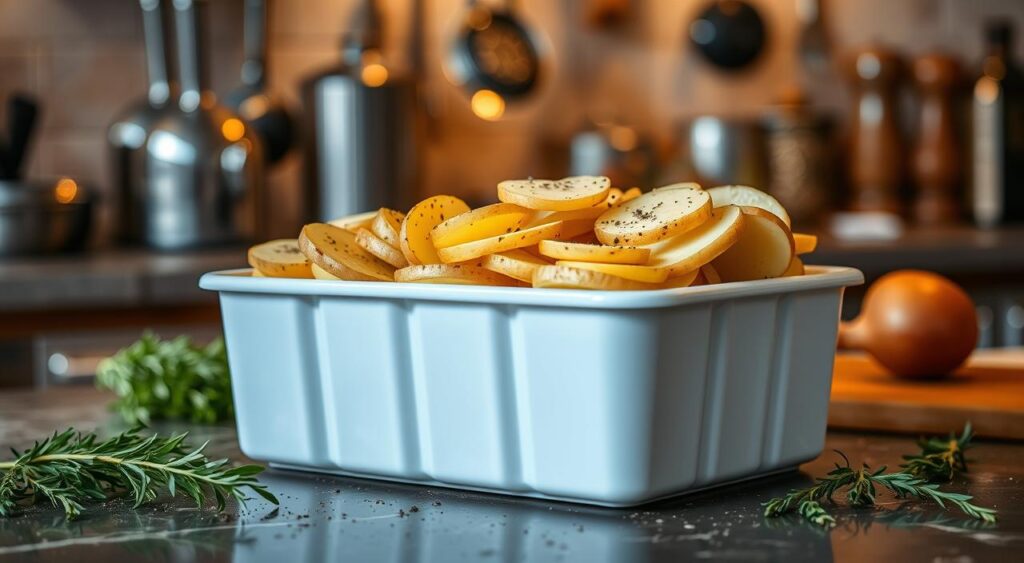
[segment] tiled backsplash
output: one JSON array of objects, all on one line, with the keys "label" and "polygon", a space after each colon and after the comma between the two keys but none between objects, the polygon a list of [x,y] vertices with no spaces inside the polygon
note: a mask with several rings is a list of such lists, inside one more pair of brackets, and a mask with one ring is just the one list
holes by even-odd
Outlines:
[{"label": "tiled backsplash", "polygon": [[[517,4],[528,23],[540,31],[547,49],[548,78],[535,98],[509,110],[506,120],[490,123],[473,118],[463,94],[445,81],[439,64],[463,12],[466,0],[425,0],[427,87],[436,113],[426,167],[426,190],[470,197],[490,192],[495,182],[508,176],[544,175],[545,152],[563,143],[583,123],[587,108],[614,107],[618,118],[662,138],[670,138],[679,120],[699,113],[755,114],[797,78],[795,0],[750,0],[768,21],[769,49],[752,69],[736,76],[725,76],[710,69],[687,48],[683,38],[688,24],[706,2],[685,0],[635,0],[628,18],[620,27],[604,30],[587,27],[583,13],[589,0],[523,0]],[[0,0],[0,100],[15,90],[36,93],[43,105],[43,122],[27,167],[33,176],[73,175],[96,187],[111,200],[105,129],[119,112],[144,93],[145,73],[139,10],[135,0]],[[1013,17],[1024,35],[1024,3],[1020,0],[823,0],[836,54],[871,41],[882,41],[909,55],[940,49],[959,55],[970,69],[982,52],[982,22],[995,15]],[[301,79],[338,59],[338,43],[354,0],[272,0],[269,75],[270,89],[296,106]],[[211,0],[212,87],[223,95],[236,85],[241,55],[241,0]],[[292,157],[272,171],[269,184],[276,214],[272,227],[275,235],[292,233],[299,217],[298,158]],[[410,22],[411,0],[381,0],[391,29],[389,54],[399,61],[407,51],[403,44]],[[842,113],[847,100],[842,80],[835,74],[811,86],[816,105]],[[103,213],[104,232],[110,232],[109,208]],[[1018,58],[1024,57],[1024,40],[1017,42]]]}]

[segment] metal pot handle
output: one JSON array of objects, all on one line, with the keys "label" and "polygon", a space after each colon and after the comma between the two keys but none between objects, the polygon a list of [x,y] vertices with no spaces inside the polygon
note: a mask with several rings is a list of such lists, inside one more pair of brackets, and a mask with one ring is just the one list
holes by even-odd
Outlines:
[{"label": "metal pot handle", "polygon": [[244,55],[245,59],[243,63],[241,77],[243,84],[258,90],[263,90],[265,86],[266,74],[267,2],[266,0],[246,0],[244,10],[244,24],[243,35]]},{"label": "metal pot handle", "polygon": [[161,0],[139,0],[143,15],[144,41],[148,75],[148,100],[151,105],[157,107],[161,106],[167,102],[170,96],[170,85],[168,73],[168,63]]},{"label": "metal pot handle", "polygon": [[173,0],[175,15],[178,61],[181,89],[179,104],[181,110],[188,113],[199,108],[206,81],[204,59],[203,30],[205,1],[201,0]]}]

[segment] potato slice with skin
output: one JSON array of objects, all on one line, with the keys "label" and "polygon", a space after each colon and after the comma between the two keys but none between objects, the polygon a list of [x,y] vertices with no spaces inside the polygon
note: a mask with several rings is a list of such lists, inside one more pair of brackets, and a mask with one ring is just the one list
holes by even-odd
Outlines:
[{"label": "potato slice with skin", "polygon": [[313,223],[303,227],[299,240],[299,245],[305,255],[315,264],[341,279],[356,280],[374,280],[393,281],[394,268],[361,248],[356,241],[356,235],[344,229],[323,223]]},{"label": "potato slice with skin", "polygon": [[779,217],[787,227],[791,224],[790,218],[784,207],[773,197],[762,191],[748,186],[738,185],[715,186],[706,191],[711,195],[714,207],[720,207],[726,205],[736,205],[742,207],[756,207],[772,213]]},{"label": "potato slice with skin", "polygon": [[396,249],[400,249],[400,232],[401,224],[404,219],[405,215],[399,211],[386,208],[381,208],[373,220],[369,229],[372,233],[392,247]]},{"label": "potato slice with skin", "polygon": [[711,219],[692,231],[665,240],[650,246],[652,254],[647,266],[668,269],[670,277],[695,270],[710,262],[738,240],[744,225],[744,216],[740,209],[734,205],[715,209]]},{"label": "potato slice with skin", "polygon": [[314,278],[320,280],[326,280],[330,281],[343,280],[320,267],[313,263],[311,266],[312,273]]},{"label": "potato slice with skin", "polygon": [[483,267],[489,270],[518,280],[527,283],[532,283],[533,275],[537,268],[551,263],[524,250],[517,249],[509,251],[485,256],[482,262]]},{"label": "potato slice with skin", "polygon": [[795,253],[795,244],[787,225],[776,215],[758,207],[741,207],[744,218],[744,228],[737,242],[711,262],[724,282],[746,281],[779,277],[786,271]]},{"label": "potato slice with skin", "polygon": [[298,243],[295,239],[280,239],[253,246],[248,251],[248,264],[266,277],[301,278],[312,278],[312,273],[310,267],[311,262],[300,250]]},{"label": "potato slice with skin", "polygon": [[538,244],[540,241],[558,236],[562,226],[562,222],[556,222],[514,232],[506,235],[501,235],[436,250],[440,258],[445,263],[466,262],[487,255]]},{"label": "potato slice with skin", "polygon": [[659,285],[639,282],[596,271],[556,265],[540,266],[534,274],[533,287],[540,288],[583,289],[596,290],[641,290],[660,289]]},{"label": "potato slice with skin", "polygon": [[608,245],[630,245],[651,244],[696,228],[710,218],[712,209],[710,196],[705,191],[690,186],[676,189],[667,189],[650,192],[609,210],[600,216],[595,223],[594,230],[599,240]]},{"label": "potato slice with skin", "polygon": [[356,240],[357,244],[369,253],[392,266],[396,268],[402,268],[409,265],[403,254],[397,249],[393,247],[366,229],[360,229],[356,235]]},{"label": "potato slice with skin", "polygon": [[253,268],[251,273],[250,276],[253,277],[268,277],[255,268]]},{"label": "potato slice with skin", "polygon": [[470,211],[469,206],[459,199],[452,196],[442,195],[428,198],[415,205],[406,216],[402,223],[400,230],[400,249],[410,264],[433,264],[442,262],[431,238],[431,232],[434,227],[452,217]]},{"label": "potato slice with skin", "polygon": [[798,233],[793,233],[796,254],[799,255],[810,253],[816,249],[817,243],[817,237],[813,235]]},{"label": "potato slice with skin", "polygon": [[657,284],[664,282],[668,277],[668,270],[658,269],[640,265],[612,264],[577,261],[558,260],[556,265],[599,272],[630,280],[646,283]]},{"label": "potato slice with skin", "polygon": [[649,248],[618,246],[613,246],[562,241],[545,240],[540,242],[538,248],[541,254],[555,259],[616,264],[628,264],[641,265],[646,263],[651,253]]},{"label": "potato slice with skin", "polygon": [[469,264],[442,264],[414,265],[397,270],[395,274],[395,281],[409,283],[424,283],[470,285],[505,286],[520,287],[521,283],[513,279],[482,267],[480,262]]},{"label": "potato slice with skin", "polygon": [[510,180],[499,183],[497,189],[498,199],[503,202],[516,204],[526,208],[538,210],[561,211],[581,209],[596,205],[605,200],[610,189],[610,180],[603,176],[576,176],[555,180],[550,180],[529,178],[524,180]]},{"label": "potato slice with skin", "polygon": [[691,272],[665,280],[660,286],[665,289],[674,288],[690,287],[702,284],[698,282],[706,282],[700,270],[696,270]]},{"label": "potato slice with skin", "polygon": [[536,212],[514,204],[506,203],[499,203],[486,206],[457,215],[448,219],[434,227],[431,232],[431,238],[436,248],[442,248],[504,234],[508,234],[520,229]]},{"label": "potato slice with skin", "polygon": [[790,263],[786,270],[781,277],[788,277],[801,276],[805,274],[804,264],[798,256],[794,255],[790,262]]},{"label": "potato slice with skin", "polygon": [[642,195],[644,193],[637,187],[632,187],[624,192],[622,198],[619,203],[624,203],[636,198]]},{"label": "potato slice with skin", "polygon": [[360,228],[370,228],[371,225],[377,213],[376,211],[371,211],[343,217],[329,221],[328,224],[347,230],[354,232]]}]

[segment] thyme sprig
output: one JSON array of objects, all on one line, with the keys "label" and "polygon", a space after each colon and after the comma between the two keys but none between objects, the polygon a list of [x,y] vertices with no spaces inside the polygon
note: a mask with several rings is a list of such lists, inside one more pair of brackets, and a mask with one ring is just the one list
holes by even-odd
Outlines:
[{"label": "thyme sprig", "polygon": [[931,482],[942,481],[950,481],[959,473],[968,471],[965,451],[972,446],[973,432],[970,422],[966,422],[962,433],[959,437],[952,431],[946,439],[934,437],[930,438],[922,438],[917,442],[922,451],[918,454],[902,456],[906,463],[900,466],[907,473]]},{"label": "thyme sprig", "polygon": [[794,489],[782,497],[773,498],[763,504],[765,517],[775,517],[794,511],[813,523],[825,527],[833,527],[835,522],[818,502],[824,498],[831,502],[844,488],[846,500],[852,507],[874,506],[878,489],[887,490],[899,499],[914,498],[933,501],[945,509],[947,503],[959,509],[972,518],[987,522],[993,522],[997,519],[995,510],[971,504],[972,496],[939,490],[939,486],[906,472],[886,473],[886,465],[874,470],[865,463],[859,470],[853,468],[844,453],[835,450],[843,459],[844,465],[837,464],[826,476],[818,478],[814,486],[803,489]]},{"label": "thyme sprig", "polygon": [[137,427],[101,442],[94,433],[81,433],[71,429],[54,434],[20,453],[13,449],[14,461],[0,462],[0,518],[16,514],[22,507],[44,499],[63,510],[68,519],[76,518],[83,510],[85,503],[103,501],[120,494],[129,494],[137,507],[153,500],[164,490],[174,497],[180,493],[191,497],[201,508],[212,493],[218,511],[224,510],[227,498],[233,498],[244,505],[246,499],[244,488],[275,504],[279,501],[255,478],[264,468],[258,465],[229,466],[227,459],[211,460],[203,452],[207,444],[194,448],[185,443],[186,433],[163,438],[155,434],[148,437],[141,436]]}]

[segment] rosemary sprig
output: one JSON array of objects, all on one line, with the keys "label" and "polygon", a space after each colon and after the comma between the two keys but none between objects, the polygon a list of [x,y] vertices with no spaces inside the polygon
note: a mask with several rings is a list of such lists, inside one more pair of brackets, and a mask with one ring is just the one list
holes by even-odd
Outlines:
[{"label": "rosemary sprig", "polygon": [[816,484],[810,488],[792,490],[784,496],[771,499],[764,504],[764,517],[774,517],[794,511],[815,524],[825,527],[832,527],[836,523],[817,502],[824,498],[830,501],[844,489],[847,502],[853,506],[870,506],[875,504],[875,497],[878,488],[889,491],[899,499],[916,498],[933,501],[945,509],[947,502],[973,518],[986,522],[993,522],[997,519],[995,510],[974,505],[969,502],[973,497],[964,494],[941,491],[937,486],[907,472],[884,473],[887,468],[883,466],[876,470],[865,464],[859,469],[852,468],[847,457],[837,450],[844,461],[844,465],[837,464],[825,477],[818,478]]},{"label": "rosemary sprig", "polygon": [[0,463],[0,517],[12,516],[23,506],[44,499],[63,509],[67,518],[74,518],[82,512],[84,503],[102,501],[119,494],[128,493],[137,507],[153,500],[165,489],[172,497],[182,493],[191,497],[200,508],[212,492],[218,511],[222,511],[229,496],[244,504],[246,499],[243,489],[247,488],[274,504],[279,502],[255,477],[264,469],[258,465],[228,466],[227,459],[211,460],[202,453],[207,443],[195,449],[185,443],[186,433],[163,438],[155,434],[149,437],[140,436],[137,428],[100,442],[95,434],[77,432],[72,429],[54,434],[22,452],[12,450],[16,460]]},{"label": "rosemary sprig", "polygon": [[906,463],[901,465],[905,472],[928,481],[951,481],[958,472],[968,472],[965,451],[972,446],[973,432],[970,422],[967,422],[961,435],[957,437],[955,433],[951,432],[947,439],[939,438],[922,438],[917,442],[922,451],[918,454],[902,456]]}]

